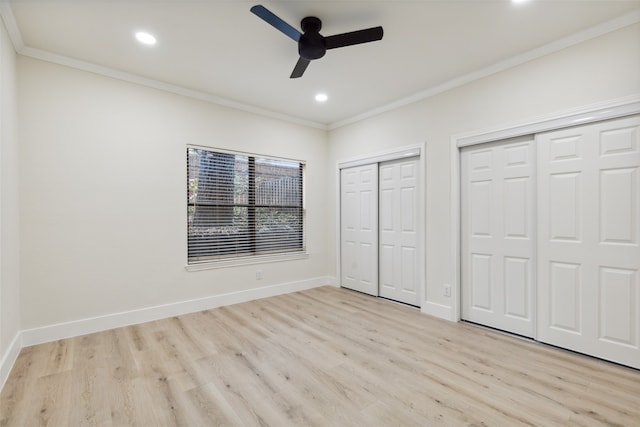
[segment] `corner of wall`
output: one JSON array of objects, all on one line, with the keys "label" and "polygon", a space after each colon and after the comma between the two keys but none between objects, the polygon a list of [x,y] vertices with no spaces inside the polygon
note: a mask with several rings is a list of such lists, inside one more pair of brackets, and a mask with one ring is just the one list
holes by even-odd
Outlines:
[{"label": "corner of wall", "polygon": [[0,122],[0,283],[0,390],[6,380],[21,349],[20,314],[19,262],[18,257],[19,251],[18,224],[19,220],[18,203],[18,168],[17,106],[16,87],[16,58],[15,47],[12,43],[10,29],[7,23],[7,5],[0,3],[0,55]]},{"label": "corner of wall", "polygon": [[22,347],[22,339],[21,334],[22,333],[18,332],[5,352],[0,359],[0,391],[2,390],[17,359],[19,354]]}]

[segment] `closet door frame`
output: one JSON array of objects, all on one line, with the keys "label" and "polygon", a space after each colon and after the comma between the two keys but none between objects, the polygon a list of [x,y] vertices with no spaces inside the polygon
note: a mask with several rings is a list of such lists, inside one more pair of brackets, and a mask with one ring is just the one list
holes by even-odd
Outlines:
[{"label": "closet door frame", "polygon": [[[471,132],[452,136],[450,142],[450,172],[451,215],[450,274],[452,284],[450,301],[425,301],[422,311],[435,316],[453,321],[461,321],[461,215],[460,150],[464,147],[523,136],[611,119],[620,118],[640,113],[640,96],[633,95],[548,115],[530,119],[508,125],[487,130]],[[441,291],[433,290],[433,295],[442,295]]]},{"label": "closet door frame", "polygon": [[336,185],[335,191],[336,199],[336,210],[335,214],[336,228],[335,250],[336,254],[336,280],[339,286],[342,274],[341,253],[341,170],[352,167],[403,159],[414,157],[418,157],[418,201],[418,243],[417,247],[418,259],[422,261],[418,268],[419,298],[423,307],[424,307],[426,267],[425,247],[426,229],[425,197],[426,185],[426,174],[425,143],[398,147],[392,150],[371,153],[348,159],[338,161],[335,169]]}]

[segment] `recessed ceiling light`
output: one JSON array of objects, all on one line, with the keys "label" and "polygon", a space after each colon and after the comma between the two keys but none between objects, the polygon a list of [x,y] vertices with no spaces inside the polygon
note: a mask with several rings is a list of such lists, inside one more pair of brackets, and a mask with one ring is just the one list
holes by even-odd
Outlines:
[{"label": "recessed ceiling light", "polygon": [[328,100],[328,96],[324,93],[319,93],[315,95],[315,100],[320,103],[325,102]]},{"label": "recessed ceiling light", "polygon": [[154,45],[156,42],[156,38],[152,35],[146,32],[144,32],[140,31],[135,34],[137,40],[142,43],[148,45]]}]

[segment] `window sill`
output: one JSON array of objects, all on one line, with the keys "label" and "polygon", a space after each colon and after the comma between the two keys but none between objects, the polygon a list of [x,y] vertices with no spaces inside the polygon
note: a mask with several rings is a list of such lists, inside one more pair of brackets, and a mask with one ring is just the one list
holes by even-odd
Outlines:
[{"label": "window sill", "polygon": [[206,261],[185,265],[185,269],[188,271],[198,271],[230,267],[248,265],[269,263],[304,259],[308,258],[308,252],[297,252],[295,253],[273,255],[255,256],[212,261]]}]

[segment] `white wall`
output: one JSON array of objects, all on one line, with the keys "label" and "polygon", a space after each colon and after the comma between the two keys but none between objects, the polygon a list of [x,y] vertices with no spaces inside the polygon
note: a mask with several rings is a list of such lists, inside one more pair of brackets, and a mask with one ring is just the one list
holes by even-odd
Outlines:
[{"label": "white wall", "polygon": [[[21,282],[22,330],[54,324],[274,285],[323,278],[326,274],[326,229],[325,210],[327,191],[325,186],[327,147],[326,132],[234,110],[42,61],[20,56],[18,63],[19,127],[20,134]],[[194,144],[297,159],[307,161],[307,235],[308,259],[267,264],[192,272],[186,272],[186,144]],[[263,271],[263,279],[258,281],[255,272],[258,267]]]},{"label": "white wall", "polygon": [[18,345],[12,346],[20,329],[19,273],[18,198],[18,147],[16,109],[16,82],[15,77],[16,55],[1,18],[0,20],[0,388],[3,383],[4,375],[17,355]]},{"label": "white wall", "polygon": [[[450,188],[450,139],[452,135],[498,126],[560,111],[640,93],[640,25],[636,24],[485,78],[414,104],[331,131],[329,135],[329,186],[335,189],[336,163],[341,160],[350,159],[364,153],[374,153],[397,147],[426,142],[426,274],[425,305],[428,311],[451,318],[452,299],[443,296],[443,284],[452,283]],[[337,276],[335,261],[335,235],[331,235],[328,246],[331,251],[327,260],[331,274]],[[330,229],[335,229],[335,198],[330,198],[327,214]]]}]

